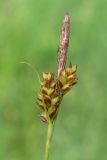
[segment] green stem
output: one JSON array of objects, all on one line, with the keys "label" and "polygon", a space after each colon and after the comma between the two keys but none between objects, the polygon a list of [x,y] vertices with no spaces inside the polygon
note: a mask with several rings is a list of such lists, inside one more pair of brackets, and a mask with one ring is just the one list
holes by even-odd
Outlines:
[{"label": "green stem", "polygon": [[51,120],[48,121],[48,125],[47,138],[46,142],[45,155],[45,160],[48,160],[49,159],[49,155],[51,142],[53,130],[53,122],[52,124]]}]

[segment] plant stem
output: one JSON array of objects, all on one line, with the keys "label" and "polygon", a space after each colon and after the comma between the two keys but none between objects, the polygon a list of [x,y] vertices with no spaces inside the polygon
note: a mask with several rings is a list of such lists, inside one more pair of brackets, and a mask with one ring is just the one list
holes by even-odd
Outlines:
[{"label": "plant stem", "polygon": [[51,142],[53,130],[53,124],[49,119],[48,123],[48,127],[47,136],[46,144],[45,153],[45,160],[48,160],[49,159],[49,155]]}]

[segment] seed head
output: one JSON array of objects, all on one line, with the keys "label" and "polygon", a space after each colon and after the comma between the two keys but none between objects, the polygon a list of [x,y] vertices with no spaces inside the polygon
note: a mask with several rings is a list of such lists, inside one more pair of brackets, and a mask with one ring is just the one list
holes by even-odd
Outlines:
[{"label": "seed head", "polygon": [[41,110],[41,113],[40,118],[43,122],[47,122],[49,119],[53,122],[57,115],[60,103],[61,103],[63,97],[72,87],[77,81],[76,74],[77,67],[76,65],[72,67],[72,66],[71,62],[70,64],[67,68],[66,65],[66,58],[69,41],[70,25],[70,18],[68,14],[65,14],[62,25],[61,29],[61,33],[59,43],[58,51],[57,70],[57,76],[55,80],[52,72],[47,73],[43,72],[42,77],[41,85],[39,93],[37,97],[37,101],[36,101],[38,105]]}]

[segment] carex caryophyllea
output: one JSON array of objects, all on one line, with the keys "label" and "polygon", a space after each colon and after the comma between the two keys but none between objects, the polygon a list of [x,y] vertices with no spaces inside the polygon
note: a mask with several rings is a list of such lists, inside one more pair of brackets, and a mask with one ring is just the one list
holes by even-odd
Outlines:
[{"label": "carex caryophyllea", "polygon": [[60,104],[62,100],[62,99],[67,92],[70,91],[73,85],[76,84],[77,80],[76,75],[77,65],[73,66],[72,66],[71,62],[70,64],[67,68],[66,66],[66,62],[67,50],[69,42],[69,37],[70,23],[70,19],[68,15],[69,14],[65,14],[63,22],[61,29],[60,39],[59,42],[58,50],[57,69],[57,74],[56,78],[52,72],[45,73],[43,72],[41,80],[41,83],[40,90],[37,96],[37,103],[40,109],[41,109],[41,113],[40,117],[43,122],[47,122],[49,118],[52,122],[53,122],[57,115]]}]

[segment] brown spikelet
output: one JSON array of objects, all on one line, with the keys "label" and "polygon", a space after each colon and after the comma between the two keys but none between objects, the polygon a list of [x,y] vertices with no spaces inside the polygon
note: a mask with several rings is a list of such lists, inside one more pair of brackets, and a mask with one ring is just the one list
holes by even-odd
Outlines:
[{"label": "brown spikelet", "polygon": [[70,18],[68,14],[65,14],[61,29],[60,40],[59,39],[58,53],[57,68],[57,77],[59,76],[64,69],[66,64],[67,52],[69,41],[70,27]]}]

